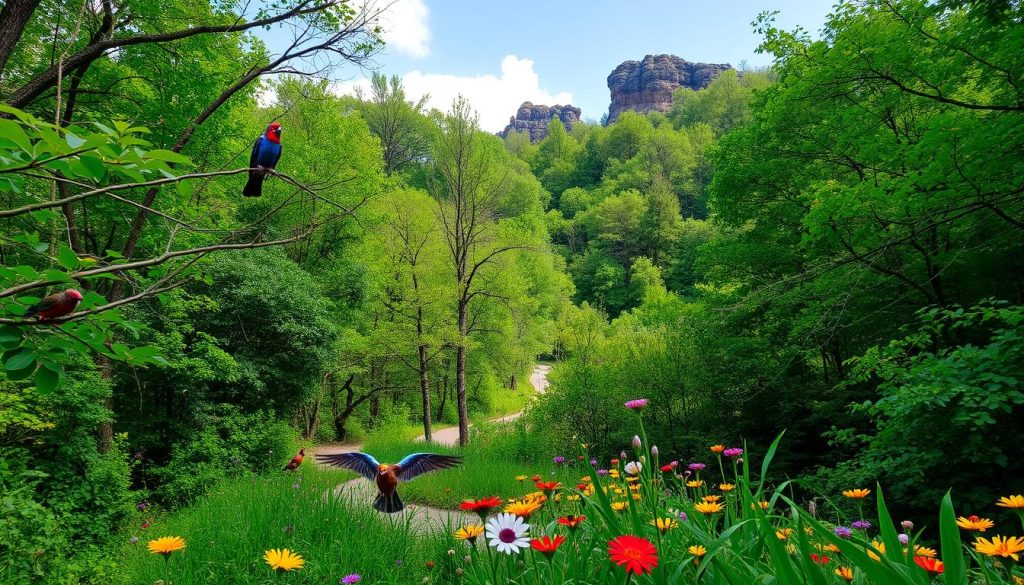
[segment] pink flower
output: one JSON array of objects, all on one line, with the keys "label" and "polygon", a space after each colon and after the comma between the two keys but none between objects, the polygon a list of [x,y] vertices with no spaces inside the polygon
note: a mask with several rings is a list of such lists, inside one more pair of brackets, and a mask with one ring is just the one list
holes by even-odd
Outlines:
[{"label": "pink flower", "polygon": [[648,403],[648,399],[642,398],[628,401],[625,403],[625,407],[632,410],[639,410],[645,407]]}]

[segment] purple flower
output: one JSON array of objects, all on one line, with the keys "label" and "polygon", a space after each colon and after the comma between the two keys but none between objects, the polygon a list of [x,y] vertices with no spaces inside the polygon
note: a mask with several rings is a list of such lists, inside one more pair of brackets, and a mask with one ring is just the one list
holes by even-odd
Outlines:
[{"label": "purple flower", "polygon": [[898,539],[902,545],[906,546],[909,542],[909,535],[904,533],[902,533],[898,535]]},{"label": "purple flower", "polygon": [[841,538],[848,538],[853,534],[851,528],[844,526],[837,526],[834,530],[835,535]]},{"label": "purple flower", "polygon": [[596,459],[592,458],[591,460],[590,458],[590,465],[593,466],[597,466],[598,462]]},{"label": "purple flower", "polygon": [[565,461],[565,457],[560,455],[553,458],[554,463],[559,465],[564,463]]},{"label": "purple flower", "polygon": [[854,529],[861,530],[866,530],[870,529],[872,525],[869,521],[863,520],[857,520],[850,524]]},{"label": "purple flower", "polygon": [[344,585],[357,583],[361,581],[361,576],[357,574],[350,574],[340,579],[340,583]]},{"label": "purple flower", "polygon": [[139,502],[136,506],[137,510],[140,511],[145,511],[148,507],[148,503],[146,502]]},{"label": "purple flower", "polygon": [[636,399],[625,402],[625,407],[632,410],[639,410],[643,408],[648,404],[648,399]]},{"label": "purple flower", "polygon": [[395,565],[397,566],[401,566],[402,564],[402,560],[400,559],[396,559],[395,561]]},{"label": "purple flower", "polygon": [[705,469],[707,465],[697,462],[688,464],[687,468],[692,471],[701,471]]},{"label": "purple flower", "polygon": [[597,474],[600,476],[605,476],[609,473],[607,469],[602,468],[597,470]]},{"label": "purple flower", "polygon": [[723,454],[728,457],[734,457],[732,458],[738,457],[743,454],[743,449],[739,448],[731,448],[724,450]]},{"label": "purple flower", "polygon": [[641,439],[640,439],[638,435],[635,435],[632,442],[634,449],[640,449],[642,445]]},{"label": "purple flower", "polygon": [[687,521],[688,519],[687,515],[684,511],[680,511],[678,515],[680,520],[683,521]]}]

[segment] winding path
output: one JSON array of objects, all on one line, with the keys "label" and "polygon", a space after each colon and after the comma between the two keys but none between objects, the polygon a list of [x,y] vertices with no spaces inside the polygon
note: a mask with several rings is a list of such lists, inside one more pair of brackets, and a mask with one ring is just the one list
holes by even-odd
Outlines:
[{"label": "winding path", "polygon": [[[407,503],[404,511],[393,516],[400,522],[410,519],[413,529],[422,532],[434,527],[451,526],[476,520],[478,516],[455,510],[449,510]],[[372,501],[376,494],[376,487],[360,477],[341,484],[334,489],[334,497],[349,499],[356,505]],[[536,364],[530,376],[530,381],[536,392],[541,394],[545,392],[549,384],[547,377],[552,366],[545,364]],[[432,443],[448,446],[455,446],[458,442],[458,426],[435,429],[432,433]],[[360,451],[362,444],[323,444],[313,448],[313,454],[329,454]],[[522,416],[524,412],[521,411],[491,420],[496,423],[512,422]],[[423,441],[425,436],[421,435],[415,441]]]}]

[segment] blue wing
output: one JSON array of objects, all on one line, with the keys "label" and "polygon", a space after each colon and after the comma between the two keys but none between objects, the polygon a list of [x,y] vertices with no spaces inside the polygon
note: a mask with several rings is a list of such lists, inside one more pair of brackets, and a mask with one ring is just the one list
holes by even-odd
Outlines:
[{"label": "blue wing", "polygon": [[462,461],[462,457],[458,456],[446,455],[427,453],[417,453],[406,456],[396,466],[398,469],[397,475],[400,481],[408,481],[418,476],[431,471],[449,468],[459,465]]},{"label": "blue wing", "polygon": [[372,481],[376,478],[380,464],[374,457],[368,454],[360,452],[347,452],[349,453],[329,454],[315,454],[316,461],[320,463],[351,470]]},{"label": "blue wing", "polygon": [[255,141],[251,152],[249,164],[249,168],[255,169],[258,165],[260,154],[261,145],[263,141],[263,137],[259,137]]},{"label": "blue wing", "polygon": [[280,158],[283,152],[283,147],[279,144],[274,144],[275,148],[271,153],[269,164],[264,165],[265,167],[272,168],[276,168],[276,165]]}]

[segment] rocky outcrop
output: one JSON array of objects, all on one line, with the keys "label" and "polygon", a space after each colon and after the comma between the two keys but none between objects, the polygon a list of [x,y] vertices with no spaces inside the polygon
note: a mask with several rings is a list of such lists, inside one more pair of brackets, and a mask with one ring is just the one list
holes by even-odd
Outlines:
[{"label": "rocky outcrop", "polygon": [[673,55],[648,55],[641,61],[627,61],[616,67],[606,80],[612,97],[607,121],[612,122],[625,110],[633,110],[643,113],[654,111],[667,112],[672,106],[672,94],[677,88],[686,87],[695,90],[704,88],[723,71],[733,68],[727,64],[692,63]]},{"label": "rocky outcrop", "polygon": [[528,133],[532,142],[541,141],[547,134],[547,126],[552,117],[560,119],[567,131],[571,131],[573,125],[579,122],[581,112],[580,108],[569,105],[557,105],[553,106],[537,105],[527,101],[520,106],[515,116],[510,118],[509,124],[500,134],[503,138],[513,131],[524,131]]}]

